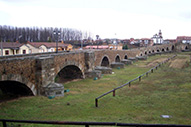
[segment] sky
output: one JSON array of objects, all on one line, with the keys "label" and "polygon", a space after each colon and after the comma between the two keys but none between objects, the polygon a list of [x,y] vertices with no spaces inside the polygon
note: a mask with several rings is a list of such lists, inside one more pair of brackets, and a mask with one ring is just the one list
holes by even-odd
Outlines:
[{"label": "sky", "polygon": [[0,0],[0,25],[7,25],[21,27],[31,27],[35,26],[40,27],[54,27],[73,28],[85,31],[91,32],[93,36],[99,35],[101,39],[108,38],[117,38],[121,39],[138,38],[150,38],[161,30],[163,35],[163,39],[176,39],[177,36],[191,36],[191,0]]}]

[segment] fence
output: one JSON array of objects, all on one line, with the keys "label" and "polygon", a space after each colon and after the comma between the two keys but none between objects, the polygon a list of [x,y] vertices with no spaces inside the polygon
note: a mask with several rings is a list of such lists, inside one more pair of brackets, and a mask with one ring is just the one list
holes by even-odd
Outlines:
[{"label": "fence", "polygon": [[156,66],[152,68],[148,71],[134,79],[129,81],[129,82],[126,83],[116,88],[114,88],[114,89],[107,92],[103,94],[96,98],[95,99],[95,106],[98,107],[98,100],[103,97],[107,95],[108,95],[108,94],[113,92],[113,96],[117,95],[116,94],[116,90],[117,90],[124,87],[125,86],[129,85],[130,88],[131,84],[131,83],[139,79],[140,82],[141,80],[141,78],[146,75],[147,77],[149,73],[153,73],[155,68],[157,71],[158,66],[159,67],[173,58],[177,56],[175,55],[171,57],[160,63]]},{"label": "fence", "polygon": [[82,125],[80,126],[84,125],[85,127],[89,127],[90,125],[95,126],[127,126],[144,127],[152,126],[161,127],[161,126],[168,127],[191,127],[191,125],[183,125],[167,124],[144,124],[124,123],[108,122],[77,122],[61,121],[40,121],[24,120],[16,120],[4,119],[0,119],[1,123],[2,121],[3,127],[8,127],[8,124],[6,123],[20,123],[37,124],[41,124],[58,125]]}]

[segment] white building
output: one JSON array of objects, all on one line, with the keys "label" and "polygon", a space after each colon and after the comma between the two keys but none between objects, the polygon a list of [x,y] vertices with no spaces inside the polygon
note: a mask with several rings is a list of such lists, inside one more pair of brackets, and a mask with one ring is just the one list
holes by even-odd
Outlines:
[{"label": "white building", "polygon": [[152,39],[153,39],[154,44],[162,44],[163,43],[163,39],[161,30],[159,30],[159,33],[154,35],[153,35]]}]

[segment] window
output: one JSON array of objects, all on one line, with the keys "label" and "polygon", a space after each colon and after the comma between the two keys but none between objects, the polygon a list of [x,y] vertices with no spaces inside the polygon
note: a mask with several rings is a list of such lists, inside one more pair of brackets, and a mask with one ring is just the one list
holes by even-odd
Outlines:
[{"label": "window", "polygon": [[9,50],[5,50],[5,55],[9,55]]},{"label": "window", "polygon": [[26,54],[26,50],[23,50],[23,54]]},{"label": "window", "polygon": [[29,48],[29,54],[33,53],[32,52],[31,48],[30,50]]}]

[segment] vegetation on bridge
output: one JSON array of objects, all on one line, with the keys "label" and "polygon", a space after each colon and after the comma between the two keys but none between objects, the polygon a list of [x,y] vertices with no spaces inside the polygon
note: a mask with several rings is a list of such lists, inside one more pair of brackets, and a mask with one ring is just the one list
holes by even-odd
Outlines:
[{"label": "vegetation on bridge", "polygon": [[[109,96],[102,98],[97,109],[94,104],[94,98],[130,80],[147,71],[161,61],[173,55],[172,54],[160,55],[150,57],[145,61],[140,61],[128,66],[123,69],[114,69],[114,74],[110,75],[105,75],[99,80],[88,79],[71,82],[64,84],[65,88],[70,90],[70,92],[66,93],[64,97],[57,97],[53,99],[49,99],[41,96],[37,97],[26,97],[6,102],[0,103],[0,118],[7,119],[47,120],[72,121],[94,121],[134,123],[171,124],[191,124],[191,100],[190,102],[191,94],[191,68],[190,57],[191,53],[181,53],[173,60],[164,65],[146,78],[143,78],[141,82],[136,82],[131,85],[131,87],[125,87],[117,91],[115,97]],[[169,119],[162,118],[161,115],[171,115]],[[182,64],[175,65],[178,60],[184,61]],[[33,125],[27,124],[29,126]]]}]

